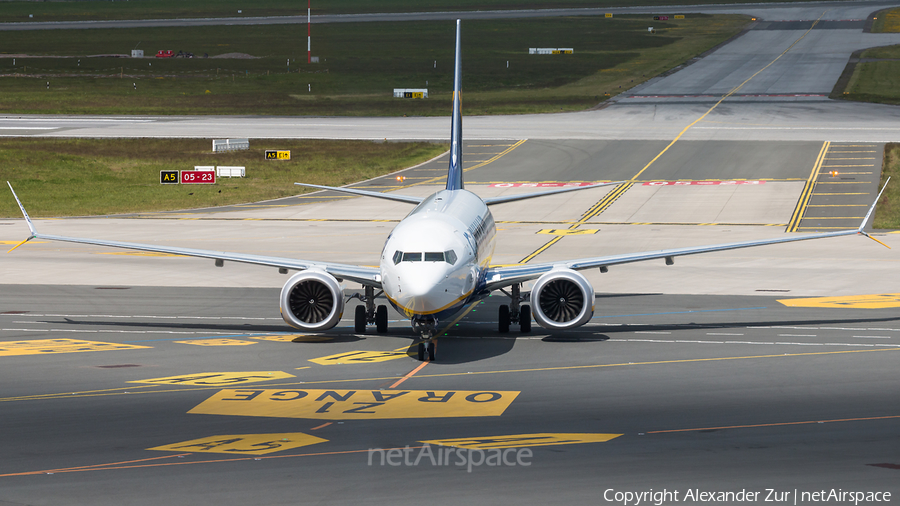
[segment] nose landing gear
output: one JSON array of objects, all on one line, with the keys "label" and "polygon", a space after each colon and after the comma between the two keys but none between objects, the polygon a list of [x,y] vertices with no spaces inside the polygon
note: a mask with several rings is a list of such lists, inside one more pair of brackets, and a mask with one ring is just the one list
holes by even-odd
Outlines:
[{"label": "nose landing gear", "polygon": [[435,341],[428,341],[426,342],[420,342],[417,346],[418,359],[421,361],[425,361],[425,357],[427,352],[428,360],[432,362],[435,361]]}]

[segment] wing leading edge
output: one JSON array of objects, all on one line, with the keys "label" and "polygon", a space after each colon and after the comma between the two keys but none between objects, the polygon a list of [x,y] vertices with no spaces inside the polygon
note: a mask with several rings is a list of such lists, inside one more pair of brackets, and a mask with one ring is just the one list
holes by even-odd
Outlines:
[{"label": "wing leading edge", "polygon": [[490,268],[486,273],[486,283],[485,290],[496,290],[510,285],[535,279],[554,269],[563,268],[578,270],[593,268],[605,268],[609,266],[664,258],[669,262],[677,256],[681,256],[784,243],[852,235],[862,235],[870,238],[883,245],[889,247],[868,234],[863,229],[871,216],[877,203],[890,179],[888,179],[858,228],[840,231],[749,241],[727,243],[695,247],[681,248],[578,259],[567,261],[527,265]]},{"label": "wing leading edge", "polygon": [[67,242],[135,250],[188,256],[213,259],[219,261],[230,261],[295,270],[318,269],[323,270],[338,278],[380,288],[381,284],[380,272],[378,268],[326,262],[314,262],[287,258],[208,250],[164,246],[136,243],[51,235],[38,233],[24,207],[8,181],[11,191],[25,219],[31,233],[29,237],[11,249],[10,252],[31,239],[36,239]]}]

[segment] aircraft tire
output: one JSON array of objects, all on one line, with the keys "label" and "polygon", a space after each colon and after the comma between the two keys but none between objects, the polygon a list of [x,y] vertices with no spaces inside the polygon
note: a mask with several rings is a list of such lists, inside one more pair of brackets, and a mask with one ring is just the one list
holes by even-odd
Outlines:
[{"label": "aircraft tire", "polygon": [[355,310],[354,321],[354,329],[356,334],[361,334],[365,333],[366,329],[367,320],[366,309],[364,305],[358,305]]},{"label": "aircraft tire", "polygon": [[376,329],[378,333],[386,333],[388,329],[388,315],[387,306],[383,305],[379,305],[376,310]]},{"label": "aircraft tire", "polygon": [[417,352],[419,361],[424,361],[425,359],[425,344],[420,342],[417,346]]},{"label": "aircraft tire", "polygon": [[499,308],[499,315],[498,319],[499,325],[499,329],[498,329],[500,333],[509,333],[510,322],[509,305],[501,305]]},{"label": "aircraft tire", "polygon": [[426,344],[428,345],[426,346],[428,354],[429,361],[435,361],[435,344],[433,341]]},{"label": "aircraft tire", "polygon": [[520,314],[519,318],[520,330],[523,333],[527,333],[531,332],[531,325],[532,323],[530,306],[526,305],[520,306]]}]

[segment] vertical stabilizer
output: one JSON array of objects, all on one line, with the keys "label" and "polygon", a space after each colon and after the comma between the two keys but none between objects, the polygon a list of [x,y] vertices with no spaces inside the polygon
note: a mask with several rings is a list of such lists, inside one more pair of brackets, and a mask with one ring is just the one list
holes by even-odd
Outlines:
[{"label": "vertical stabilizer", "polygon": [[451,129],[451,138],[450,159],[446,189],[451,190],[462,189],[464,186],[463,181],[462,158],[462,128],[461,105],[461,52],[460,29],[460,20],[457,19],[454,70],[453,95]]}]

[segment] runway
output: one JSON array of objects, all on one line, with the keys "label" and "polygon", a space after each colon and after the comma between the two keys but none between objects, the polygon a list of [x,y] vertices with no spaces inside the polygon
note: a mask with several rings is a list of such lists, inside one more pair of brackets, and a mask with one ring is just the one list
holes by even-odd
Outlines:
[{"label": "runway", "polygon": [[[659,261],[585,272],[598,295],[591,323],[570,332],[497,333],[497,307],[508,299],[498,293],[443,324],[436,361],[423,366],[409,354],[412,330],[393,312],[388,334],[353,334],[351,300],[340,324],[329,332],[302,335],[284,325],[276,301],[286,277],[271,269],[177,257],[138,255],[82,245],[33,241],[0,259],[0,448],[0,504],[553,504],[629,504],[624,493],[678,493],[642,503],[701,504],[701,491],[726,504],[769,502],[812,504],[814,492],[863,492],[897,499],[900,321],[897,276],[900,234],[880,230],[875,236],[894,250],[857,236],[676,258],[674,267]],[[788,232],[856,227],[876,191],[884,142],[898,139],[900,108],[817,99],[756,97],[705,99],[752,74],[749,66],[735,65],[754,46],[773,61],[788,42],[810,33],[786,53],[795,64],[769,66],[752,94],[824,89],[836,62],[858,42],[846,27],[744,35],[720,50],[735,56],[692,65],[658,82],[693,99],[624,99],[602,110],[537,116],[465,117],[465,187],[484,197],[594,181],[625,181],[619,188],[601,188],[493,207],[499,230],[494,264],[538,262],[781,236]],[[215,209],[121,217],[34,220],[43,233],[376,265],[385,239],[410,205],[320,192],[287,199]],[[295,137],[447,140],[447,118],[17,117],[0,118],[2,134],[85,137]],[[439,159],[356,186],[424,196],[441,186],[447,159]],[[822,4],[765,6],[771,20],[805,19]],[[838,20],[865,16],[885,3],[825,4]],[[22,219],[2,219],[0,241],[12,247],[28,234]],[[815,53],[832,42],[840,46],[832,58]]]}]

